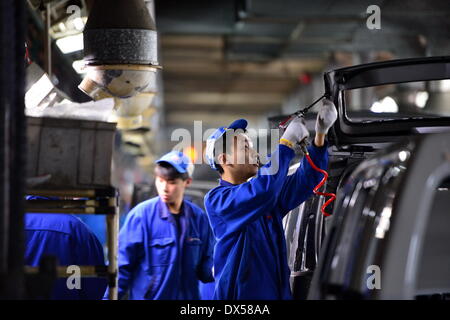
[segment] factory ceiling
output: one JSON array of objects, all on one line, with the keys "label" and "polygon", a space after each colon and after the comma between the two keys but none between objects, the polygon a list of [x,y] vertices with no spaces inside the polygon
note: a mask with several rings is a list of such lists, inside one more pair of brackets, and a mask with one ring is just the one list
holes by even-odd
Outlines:
[{"label": "factory ceiling", "polygon": [[[157,0],[155,4],[157,27],[160,34],[164,84],[164,97],[167,123],[173,125],[187,125],[196,117],[217,126],[217,113],[221,114],[221,121],[241,115],[256,119],[262,115],[280,113],[283,102],[290,93],[305,85],[305,74],[309,75],[322,72],[331,66],[368,62],[375,57],[382,58],[399,58],[449,54],[450,26],[449,17],[450,9],[449,1],[398,1],[344,1],[328,0],[306,1],[291,0],[277,1],[252,0],[232,1],[189,1]],[[369,5],[378,5],[381,10],[381,30],[369,30],[366,25],[368,16],[367,9]]]},{"label": "factory ceiling", "polygon": [[[159,60],[162,67],[163,89],[158,94],[162,102],[158,114],[167,139],[174,128],[192,128],[193,121],[202,119],[204,129],[226,124],[237,118],[246,117],[253,126],[267,126],[267,117],[280,114],[286,111],[284,107],[291,96],[299,91],[314,92],[310,98],[314,98],[318,89],[313,86],[321,83],[322,73],[328,69],[379,60],[437,55],[448,55],[450,51],[450,6],[448,0],[423,1],[419,0],[361,0],[355,1],[319,0],[314,1],[296,0],[224,0],[220,1],[198,0],[187,1],[155,0],[155,18],[159,41]],[[62,0],[58,1],[43,1],[51,3],[52,25],[51,34],[55,42],[81,32],[80,28],[85,24],[93,0]],[[56,44],[55,59],[64,59],[67,72],[59,72],[59,82],[74,89],[71,96],[75,102],[87,99],[76,87],[84,74],[77,75],[69,65],[81,72],[79,63],[83,56],[82,47],[63,54]],[[366,26],[371,13],[367,10],[372,4],[380,7],[381,29],[371,29]],[[80,7],[80,20],[71,19],[70,5]],[[35,20],[43,17],[43,11],[33,10]],[[62,67],[63,63],[57,63],[55,72]],[[29,0],[29,3],[39,3],[39,0]],[[169,149],[172,144],[164,144]]]},{"label": "factory ceiling", "polygon": [[[291,0],[274,1],[262,0],[229,0],[217,1],[199,0],[191,1],[155,0],[155,18],[160,39],[161,63],[163,67],[165,116],[166,124],[176,126],[187,124],[195,118],[201,118],[216,126],[218,117],[210,115],[213,110],[230,119],[238,114],[257,118],[262,115],[280,113],[284,98],[304,83],[305,75],[320,73],[330,66],[355,64],[355,55],[361,54],[363,58],[356,59],[357,64],[373,58],[373,53],[382,52],[390,58],[398,58],[445,54],[449,52],[448,40],[450,36],[450,6],[446,0],[421,1],[379,0],[346,1],[328,0],[307,1]],[[74,34],[81,22],[70,19],[72,11],[68,10],[69,6],[79,6],[83,24],[93,1],[77,0],[48,1],[52,8],[52,35],[55,40]],[[368,17],[367,8],[371,5],[378,5],[381,11],[381,30],[370,30],[365,26]],[[76,50],[66,54],[67,59],[78,62],[82,57],[82,51]],[[29,4],[39,5],[39,0],[29,0]]]}]

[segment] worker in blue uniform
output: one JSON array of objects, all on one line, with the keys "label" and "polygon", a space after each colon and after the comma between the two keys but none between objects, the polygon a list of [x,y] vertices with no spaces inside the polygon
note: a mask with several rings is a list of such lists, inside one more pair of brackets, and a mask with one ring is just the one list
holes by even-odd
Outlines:
[{"label": "worker in blue uniform", "polygon": [[[69,266],[73,265],[82,266],[105,266],[105,260],[102,246],[97,238],[81,220],[70,214],[59,214],[27,213],[25,216],[25,236],[26,240],[25,253],[25,264],[34,267],[39,266],[41,258],[46,255],[56,257],[59,266]],[[105,278],[87,278],[81,277],[79,288],[67,285],[67,278],[56,279],[51,295],[51,299],[66,300],[97,300],[101,299],[108,283]],[[50,200],[48,198],[33,196],[27,196],[27,200],[42,199]],[[68,276],[72,275],[69,271]]]},{"label": "worker in blue uniform", "polygon": [[212,233],[206,215],[201,208],[184,198],[184,190],[192,181],[192,176],[193,165],[183,153],[177,151],[173,151],[158,159],[155,170],[155,183],[158,196],[141,203],[131,210],[119,234],[119,254],[118,259],[119,269],[118,288],[119,299],[124,298],[128,292],[129,299],[142,300],[200,299],[200,294],[198,281],[207,282],[215,281],[212,274],[212,258],[213,242]]},{"label": "worker in blue uniform", "polygon": [[[303,119],[296,117],[289,125],[280,140],[279,144],[266,165],[260,167],[257,153],[252,147],[251,141],[245,133],[247,121],[243,119],[237,120],[227,127],[220,127],[208,138],[205,155],[210,166],[219,172],[220,176],[219,186],[209,191],[205,198],[205,206],[216,241],[214,253],[214,267],[216,284],[214,298],[231,300],[240,299],[291,299],[289,280],[290,271],[287,262],[286,247],[282,219],[289,211],[295,208],[312,195],[313,189],[320,181],[323,176],[312,168],[304,158],[294,174],[288,176],[289,165],[295,154],[293,148],[295,144],[308,138],[309,134]],[[313,162],[322,169],[326,169],[328,162],[327,143],[325,139],[326,134],[337,118],[336,108],[330,100],[324,100],[316,121],[316,135],[312,145],[308,149]]]}]

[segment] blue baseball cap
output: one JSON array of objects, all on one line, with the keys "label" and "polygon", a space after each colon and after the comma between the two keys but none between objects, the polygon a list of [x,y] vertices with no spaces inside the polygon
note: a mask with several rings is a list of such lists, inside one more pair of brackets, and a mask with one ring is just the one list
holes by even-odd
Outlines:
[{"label": "blue baseball cap", "polygon": [[206,143],[206,147],[205,156],[207,161],[211,168],[217,170],[217,167],[215,166],[214,153],[215,142],[222,137],[227,130],[234,130],[241,129],[245,131],[248,124],[247,120],[243,119],[238,119],[233,122],[227,127],[221,127],[217,129],[214,133],[209,136]]},{"label": "blue baseball cap", "polygon": [[154,163],[158,163],[165,162],[173,166],[179,173],[184,173],[188,172],[189,176],[192,176],[194,166],[193,165],[191,161],[186,155],[179,151],[174,150],[164,155]]}]

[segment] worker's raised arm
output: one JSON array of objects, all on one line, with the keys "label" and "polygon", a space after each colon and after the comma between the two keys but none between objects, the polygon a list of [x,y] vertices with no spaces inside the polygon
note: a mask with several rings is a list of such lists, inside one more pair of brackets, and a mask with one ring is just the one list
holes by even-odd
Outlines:
[{"label": "worker's raised arm", "polygon": [[[301,161],[300,165],[294,173],[286,178],[279,195],[278,204],[283,210],[280,212],[284,215],[298,206],[310,197],[313,193],[314,187],[320,182],[324,175],[313,169],[305,157]],[[327,142],[321,147],[312,146],[308,147],[308,151],[314,163],[320,168],[326,170],[328,165],[328,161]]]},{"label": "worker's raised arm", "polygon": [[280,144],[277,149],[273,154],[270,162],[258,170],[258,176],[245,183],[229,187],[227,186],[218,187],[210,191],[205,198],[205,206],[211,219],[217,220],[211,223],[216,226],[220,225],[219,229],[215,230],[216,236],[220,237],[224,226],[227,233],[232,232],[244,227],[272,208],[276,203],[281,188],[287,175],[289,164],[294,156],[294,152],[290,147]]},{"label": "worker's raised arm", "polygon": [[[313,194],[313,189],[322,179],[324,175],[312,168],[306,158],[303,159],[295,173],[287,178],[284,184],[278,200],[279,206],[283,208],[282,213],[283,215],[298,206]],[[315,126],[316,134],[314,141],[313,146],[309,147],[308,151],[314,164],[325,171],[328,165],[328,160],[327,143],[325,137],[329,130],[337,119],[337,111],[335,106],[332,101],[325,99],[318,113]]]}]

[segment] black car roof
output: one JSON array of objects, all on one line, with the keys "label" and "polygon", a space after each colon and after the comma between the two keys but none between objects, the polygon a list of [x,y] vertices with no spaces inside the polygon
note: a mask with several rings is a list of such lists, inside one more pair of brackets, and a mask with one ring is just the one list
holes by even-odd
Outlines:
[{"label": "black car roof", "polygon": [[432,118],[420,117],[397,119],[387,119],[359,122],[351,122],[346,117],[345,104],[340,97],[341,93],[345,90],[388,84],[433,80],[450,79],[450,56],[437,57],[413,58],[370,63],[337,69],[329,71],[324,74],[325,88],[326,95],[333,100],[338,109],[339,118],[334,126],[332,135],[336,144],[348,144],[370,142],[380,142],[397,140],[401,137],[420,133],[420,128],[433,127],[439,127],[446,128],[450,127],[450,117],[442,117]]}]

